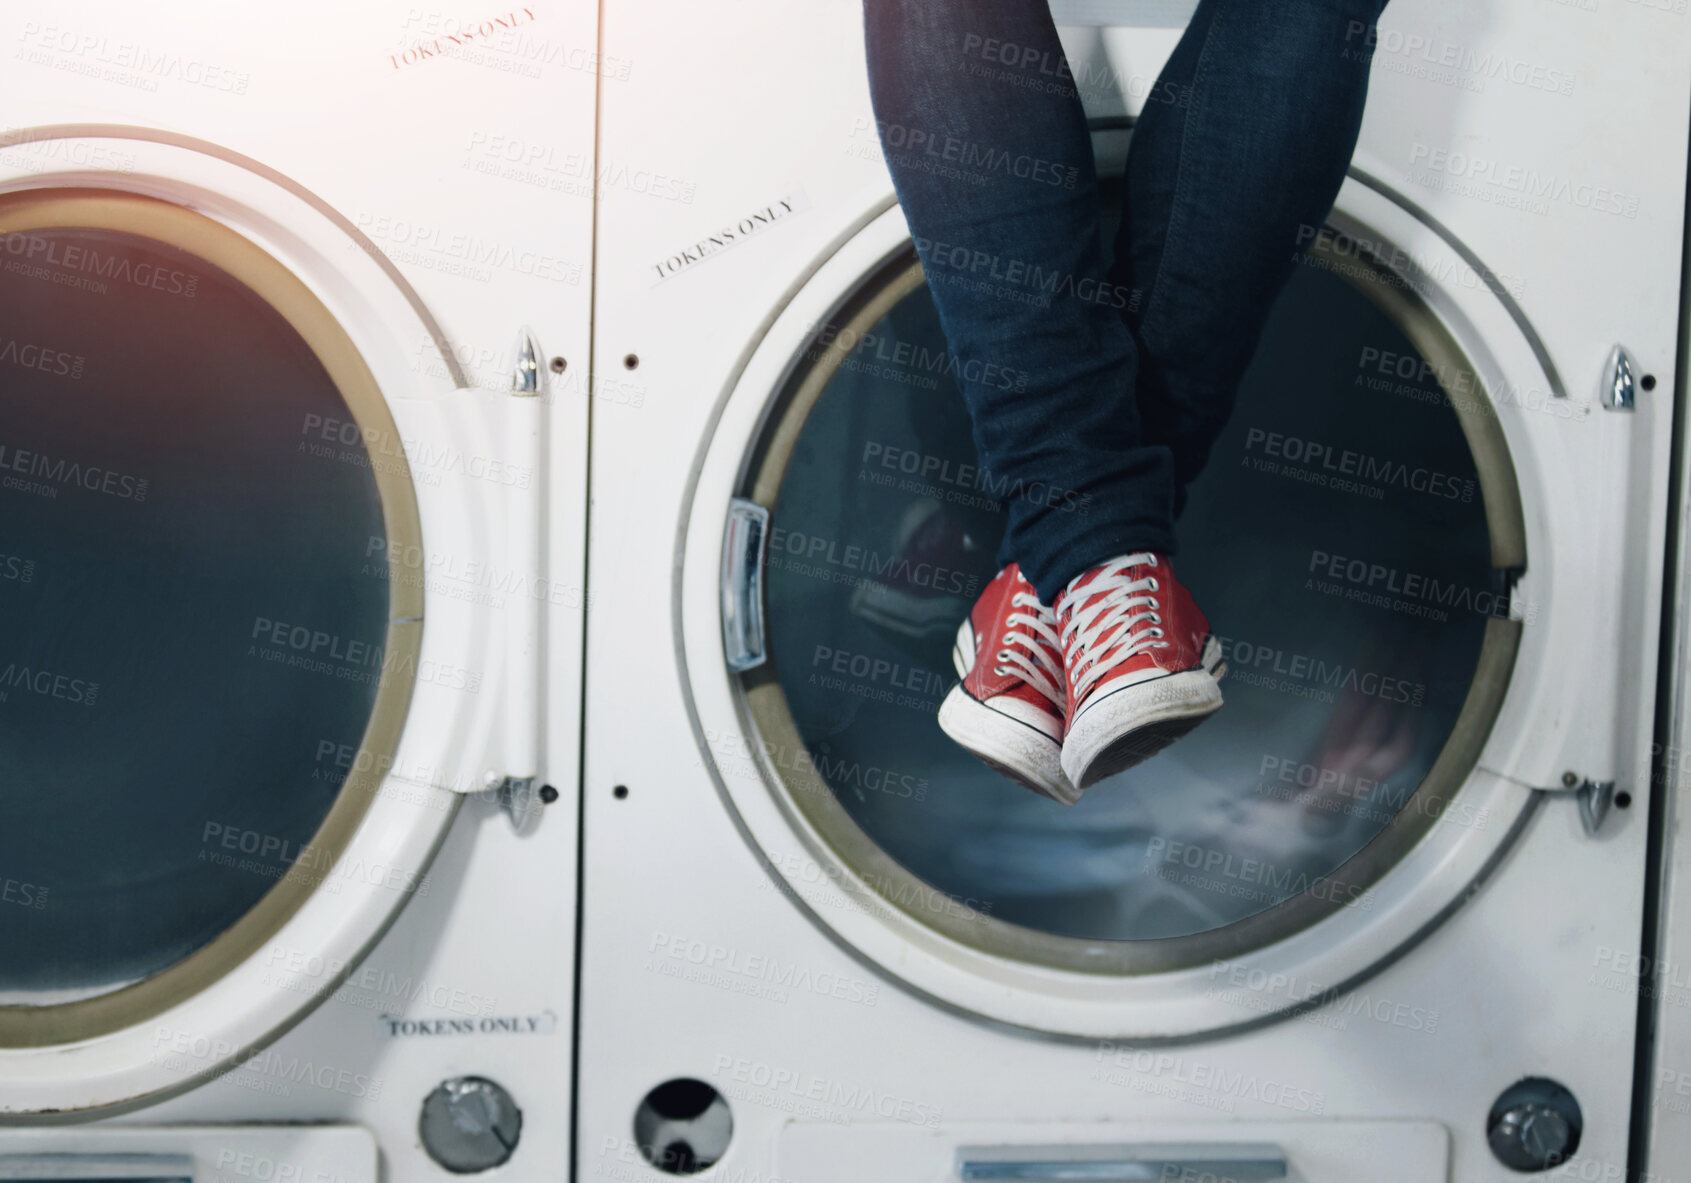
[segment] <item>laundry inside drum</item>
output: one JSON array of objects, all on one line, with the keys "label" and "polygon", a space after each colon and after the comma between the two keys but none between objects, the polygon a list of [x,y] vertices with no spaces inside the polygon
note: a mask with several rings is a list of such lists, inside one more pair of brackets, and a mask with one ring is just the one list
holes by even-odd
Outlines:
[{"label": "laundry inside drum", "polygon": [[383,679],[389,605],[383,508],[371,464],[396,461],[365,445],[358,423],[311,347],[265,297],[194,253],[122,230],[60,226],[1,235],[0,242],[0,502],[0,1004],[43,1005],[85,999],[149,978],[203,948],[238,921],[302,858],[321,875],[332,860],[312,845],[358,751]]},{"label": "laundry inside drum", "polygon": [[805,418],[785,456],[772,509],[766,578],[770,671],[805,753],[767,761],[794,793],[818,776],[861,834],[909,875],[908,882],[857,867],[867,881],[919,915],[941,902],[1056,937],[1119,941],[1184,937],[1228,927],[1302,894],[1341,893],[1332,903],[1367,905],[1361,883],[1331,877],[1406,810],[1430,813],[1425,825],[1484,825],[1486,819],[1440,795],[1417,794],[1462,717],[1493,616],[1507,614],[1475,458],[1452,400],[1484,398],[1447,357],[1429,361],[1355,280],[1316,266],[1300,266],[1276,306],[1231,418],[1179,519],[1176,568],[1222,641],[1228,664],[1221,711],[1156,758],[1090,788],[1077,806],[1063,807],[997,775],[942,734],[935,713],[955,678],[950,653],[957,626],[992,575],[1011,497],[1056,498],[1063,512],[1089,512],[1084,494],[1011,486],[980,470],[934,306],[920,282],[832,356],[819,342],[806,361],[831,370],[817,398],[791,403]]}]

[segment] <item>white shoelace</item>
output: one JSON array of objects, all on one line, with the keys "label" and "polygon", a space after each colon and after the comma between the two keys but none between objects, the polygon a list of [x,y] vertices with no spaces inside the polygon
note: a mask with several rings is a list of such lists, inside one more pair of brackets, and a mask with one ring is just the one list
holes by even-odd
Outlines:
[{"label": "white shoelace", "polygon": [[[997,653],[994,673],[999,676],[1015,673],[1050,701],[1059,712],[1063,711],[1066,699],[1060,642],[1055,627],[1055,614],[1041,603],[1025,579],[1018,577],[1017,589],[1012,596],[1012,608],[1030,611],[1012,611],[1008,616],[1003,648]],[[1013,644],[1025,647],[1027,654],[1008,647]]]},{"label": "white shoelace", "polygon": [[1086,606],[1066,612],[1060,636],[1077,705],[1092,686],[1117,666],[1131,658],[1155,648],[1168,647],[1161,624],[1159,584],[1154,575],[1132,580],[1126,573],[1131,566],[1158,566],[1157,556],[1148,552],[1137,552],[1112,561],[1077,594],[1073,581],[1065,591],[1065,607],[1071,600]]}]

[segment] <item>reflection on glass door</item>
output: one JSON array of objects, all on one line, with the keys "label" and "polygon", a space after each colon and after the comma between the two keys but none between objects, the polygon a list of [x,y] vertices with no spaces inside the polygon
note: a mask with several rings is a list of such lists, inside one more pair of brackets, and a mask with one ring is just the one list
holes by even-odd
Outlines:
[{"label": "reflection on glass door", "polygon": [[93,996],[151,977],[200,949],[244,915],[292,866],[328,862],[311,843],[344,782],[384,679],[389,592],[384,519],[372,465],[399,461],[365,444],[348,406],[307,343],[267,301],[225,271],[175,246],[119,230],[62,226],[0,235],[0,1003],[45,1005]]},{"label": "reflection on glass door", "polygon": [[1061,490],[1009,487],[979,469],[934,307],[920,283],[846,346],[786,454],[772,511],[766,580],[770,668],[804,749],[802,761],[778,752],[773,762],[819,776],[861,832],[920,882],[994,919],[1057,937],[1120,941],[1184,937],[1225,928],[1295,897],[1333,893],[1332,906],[1356,903],[1366,884],[1332,875],[1406,810],[1426,812],[1425,825],[1485,825],[1441,796],[1417,794],[1463,716],[1493,618],[1508,613],[1508,591],[1496,568],[1477,463],[1452,400],[1484,414],[1473,375],[1448,358],[1427,359],[1359,284],[1314,264],[1300,267],[1277,306],[1229,423],[1180,520],[1177,568],[1221,637],[1228,665],[1222,712],[1157,758],[1094,787],[1069,809],[997,777],[940,733],[934,714],[955,676],[949,654],[957,626],[989,578],[1009,498],[1042,498],[1067,513],[1088,513],[1085,497]]}]

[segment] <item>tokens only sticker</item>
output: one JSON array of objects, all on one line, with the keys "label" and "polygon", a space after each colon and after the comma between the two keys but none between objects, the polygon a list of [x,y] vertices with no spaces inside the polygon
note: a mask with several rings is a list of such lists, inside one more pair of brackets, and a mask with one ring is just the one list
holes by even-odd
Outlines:
[{"label": "tokens only sticker", "polygon": [[557,1016],[549,1010],[533,1015],[427,1019],[398,1017],[383,1015],[377,1019],[379,1034],[387,1038],[468,1035],[550,1035],[556,1030]]}]

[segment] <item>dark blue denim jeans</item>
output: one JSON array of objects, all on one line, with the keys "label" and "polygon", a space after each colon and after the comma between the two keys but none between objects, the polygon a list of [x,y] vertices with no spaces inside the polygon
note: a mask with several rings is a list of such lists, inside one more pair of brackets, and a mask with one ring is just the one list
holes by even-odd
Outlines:
[{"label": "dark blue denim jeans", "polygon": [[1012,496],[1000,562],[1017,561],[1048,605],[1071,578],[1107,558],[1137,550],[1175,553],[1174,522],[1226,419],[1273,300],[1291,273],[1301,245],[1328,215],[1355,146],[1364,104],[1375,22],[1386,0],[1204,0],[1147,98],[1128,149],[1123,217],[1108,270],[1101,246],[1096,167],[1079,88],[1067,65],[1045,0],[864,0],[869,77],[879,139],[934,299],[972,419],[979,461],[997,487],[1056,490],[1053,496]]}]

